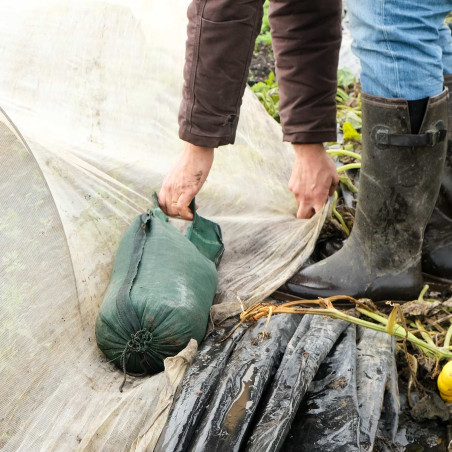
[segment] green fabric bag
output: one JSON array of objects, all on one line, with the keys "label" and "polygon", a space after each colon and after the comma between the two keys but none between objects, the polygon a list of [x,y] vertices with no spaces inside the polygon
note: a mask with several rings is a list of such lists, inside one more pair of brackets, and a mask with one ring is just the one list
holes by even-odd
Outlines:
[{"label": "green fabric bag", "polygon": [[218,277],[216,268],[224,252],[221,230],[218,225],[196,214],[194,199],[190,206],[195,216],[185,236],[176,228],[168,222],[168,218],[158,206],[157,194],[154,194],[155,209],[137,217],[125,233],[117,251],[110,283],[96,320],[96,339],[99,347],[109,359],[126,372],[133,374],[152,374],[163,370],[163,360],[180,352],[192,338],[200,342],[205,335],[211,306],[217,289]]}]

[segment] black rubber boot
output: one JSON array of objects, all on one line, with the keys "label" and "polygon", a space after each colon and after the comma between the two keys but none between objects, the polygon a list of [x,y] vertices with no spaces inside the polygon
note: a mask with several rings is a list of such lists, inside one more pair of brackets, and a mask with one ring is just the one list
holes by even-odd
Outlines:
[{"label": "black rubber boot", "polygon": [[[432,215],[425,232],[422,260],[422,269],[424,273],[452,281],[452,129],[449,125],[448,134],[448,144],[446,160],[439,196]],[[452,75],[445,75],[445,85],[449,90],[449,94],[452,90]],[[448,109],[449,124],[452,125],[452,98],[449,98]]]},{"label": "black rubber boot", "polygon": [[412,134],[407,100],[403,99],[388,99],[362,94],[363,120],[363,158],[360,179],[360,192],[353,230],[344,247],[334,255],[299,272],[279,290],[304,298],[313,298],[337,295],[349,295],[357,298],[367,297],[376,301],[387,300],[411,300],[417,297],[422,287],[421,256],[424,231],[433,209],[439,191],[446,152],[447,102],[448,93],[446,89],[442,94],[429,99],[419,134]]}]

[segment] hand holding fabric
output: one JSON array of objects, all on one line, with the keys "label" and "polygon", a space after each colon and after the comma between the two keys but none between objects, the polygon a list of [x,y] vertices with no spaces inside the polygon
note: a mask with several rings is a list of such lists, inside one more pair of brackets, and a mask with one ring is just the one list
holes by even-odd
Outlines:
[{"label": "hand holding fabric", "polygon": [[210,171],[214,157],[214,149],[196,146],[186,142],[183,152],[176,163],[168,173],[165,178],[161,189],[158,198],[161,209],[169,216],[179,216],[186,220],[193,220],[193,215],[189,207],[190,202],[198,193],[202,187]]},{"label": "hand holding fabric", "polygon": [[334,163],[325,150],[322,144],[293,144],[296,156],[288,186],[295,196],[298,204],[297,218],[302,219],[310,218],[323,208],[329,196],[333,195],[339,183],[339,178]]}]

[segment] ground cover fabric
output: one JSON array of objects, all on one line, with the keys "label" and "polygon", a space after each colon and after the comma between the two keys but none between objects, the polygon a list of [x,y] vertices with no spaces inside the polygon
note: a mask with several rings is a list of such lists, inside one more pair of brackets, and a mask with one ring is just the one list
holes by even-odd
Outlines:
[{"label": "ground cover fabric", "polygon": [[[153,207],[152,198],[181,149],[176,118],[181,95],[187,0],[108,0],[0,0],[0,105],[8,115],[0,114],[0,378],[0,449],[7,451],[93,451],[152,450],[165,421],[174,393],[197,349],[194,340],[176,357],[165,360],[165,371],[151,378],[129,378],[122,395],[118,389],[123,375],[99,352],[94,337],[95,320],[109,281],[114,256],[123,233],[137,215]],[[236,144],[217,149],[213,170],[197,200],[202,215],[221,225],[226,250],[219,268],[219,287],[211,317],[216,322],[269,295],[299,268],[312,251],[327,210],[308,221],[295,220],[296,202],[287,187],[293,156],[289,146],[281,143],[281,130],[248,89],[245,95]],[[181,220],[173,221],[178,227],[186,227]]]}]

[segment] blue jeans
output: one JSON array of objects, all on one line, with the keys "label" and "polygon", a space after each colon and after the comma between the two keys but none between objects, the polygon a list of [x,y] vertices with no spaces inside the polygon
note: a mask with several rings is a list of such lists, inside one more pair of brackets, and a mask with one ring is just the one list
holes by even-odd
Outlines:
[{"label": "blue jeans", "polygon": [[354,42],[351,48],[360,60],[362,68],[361,81],[363,91],[369,94],[389,98],[404,98],[408,100],[415,100],[440,94],[443,90],[443,75],[452,73],[452,40],[450,28],[444,24],[444,19],[452,9],[452,0],[348,0],[347,4],[350,17],[350,27]]}]

